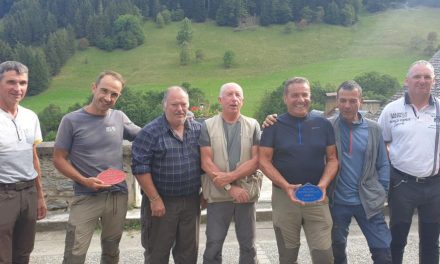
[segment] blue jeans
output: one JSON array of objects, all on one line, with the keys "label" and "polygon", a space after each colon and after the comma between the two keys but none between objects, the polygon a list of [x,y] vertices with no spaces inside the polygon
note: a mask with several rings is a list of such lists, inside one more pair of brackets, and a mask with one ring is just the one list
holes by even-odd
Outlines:
[{"label": "blue jeans", "polygon": [[391,253],[390,248],[391,236],[390,231],[385,221],[384,215],[382,212],[375,215],[368,220],[362,205],[346,205],[334,204],[331,208],[331,212],[333,221],[332,236],[332,244],[335,264],[347,263],[346,247],[347,245],[347,238],[352,217],[354,217],[366,238],[372,257],[374,263],[378,264],[391,263]]}]

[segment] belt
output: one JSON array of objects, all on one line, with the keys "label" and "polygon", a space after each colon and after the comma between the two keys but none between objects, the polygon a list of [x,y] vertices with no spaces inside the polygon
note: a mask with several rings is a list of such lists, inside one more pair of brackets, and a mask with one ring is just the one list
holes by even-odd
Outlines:
[{"label": "belt", "polygon": [[14,183],[0,183],[0,190],[11,190],[20,191],[34,186],[35,184],[35,180],[32,180],[28,181],[22,181]]},{"label": "belt", "polygon": [[419,177],[413,176],[409,174],[403,172],[395,168],[393,168],[394,170],[403,176],[405,180],[413,181],[417,183],[426,183],[430,181],[440,177],[440,174],[432,175],[434,176],[423,177]]}]

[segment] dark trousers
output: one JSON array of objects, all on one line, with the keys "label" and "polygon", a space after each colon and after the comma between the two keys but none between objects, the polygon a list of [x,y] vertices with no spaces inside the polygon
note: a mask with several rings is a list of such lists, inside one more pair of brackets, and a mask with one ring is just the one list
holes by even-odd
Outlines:
[{"label": "dark trousers", "polygon": [[352,217],[355,218],[367,241],[372,257],[373,263],[378,264],[391,264],[391,254],[390,250],[391,234],[385,220],[384,214],[381,212],[368,219],[362,206],[363,205],[344,205],[334,204],[331,208],[331,212],[333,221],[332,236],[332,245],[335,264],[347,264],[347,253],[346,255],[347,238]]},{"label": "dark trousers", "polygon": [[414,177],[405,174],[395,169],[392,169],[391,176],[389,197],[390,219],[390,226],[392,237],[391,247],[393,263],[401,264],[403,259],[404,249],[407,243],[407,238],[415,208],[417,209],[419,220],[419,264],[439,264],[439,249],[440,205],[440,177],[436,177],[430,178],[422,182],[416,182]]},{"label": "dark trousers", "polygon": [[155,217],[151,216],[151,210],[149,200],[144,198],[141,205],[143,209],[141,213],[142,231],[141,240],[142,238],[142,244],[145,249],[145,263],[160,264],[168,264],[171,250],[176,264],[196,264],[198,255],[199,235],[200,211],[200,199],[198,194],[184,197],[162,197],[165,206],[166,212],[163,217]]},{"label": "dark trousers", "polygon": [[32,187],[20,190],[10,190],[0,189],[0,211],[1,215],[0,220],[0,263],[28,263],[32,251],[34,246],[35,231],[37,214],[37,194],[36,187],[32,185]]}]

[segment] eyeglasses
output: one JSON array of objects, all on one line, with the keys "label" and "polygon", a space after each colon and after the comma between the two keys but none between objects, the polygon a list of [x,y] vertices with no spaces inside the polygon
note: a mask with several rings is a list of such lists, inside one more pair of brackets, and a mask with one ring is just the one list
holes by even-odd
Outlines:
[{"label": "eyeglasses", "polygon": [[13,122],[13,123],[16,129],[17,136],[19,141],[23,140],[22,139],[19,132],[17,125],[13,119],[10,120]]}]

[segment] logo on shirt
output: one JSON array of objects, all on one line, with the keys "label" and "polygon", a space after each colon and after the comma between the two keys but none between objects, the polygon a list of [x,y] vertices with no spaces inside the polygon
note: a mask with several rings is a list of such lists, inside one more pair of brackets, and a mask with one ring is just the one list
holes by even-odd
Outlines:
[{"label": "logo on shirt", "polygon": [[110,127],[106,127],[106,132],[111,133],[116,131],[116,128],[113,126],[108,126]]}]

